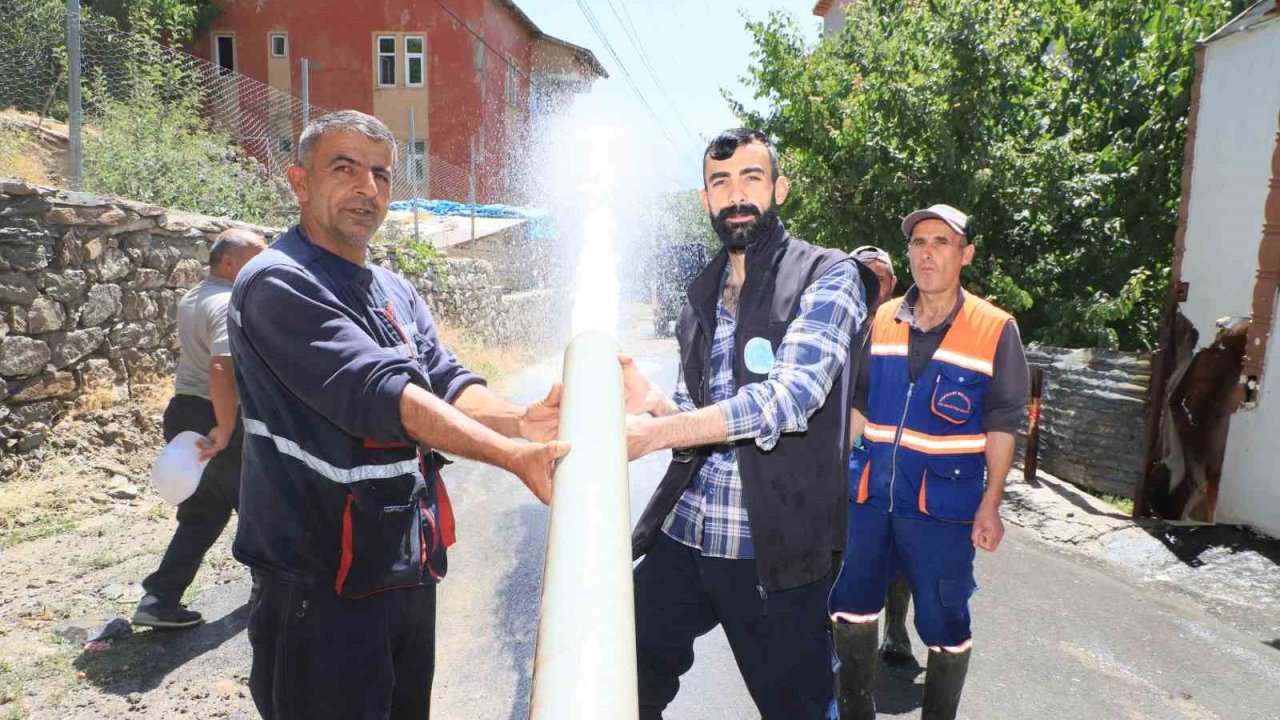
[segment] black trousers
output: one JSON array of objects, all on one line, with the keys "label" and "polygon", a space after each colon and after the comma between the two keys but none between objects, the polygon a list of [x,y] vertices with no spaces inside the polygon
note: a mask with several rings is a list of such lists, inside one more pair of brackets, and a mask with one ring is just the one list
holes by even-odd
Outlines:
[{"label": "black trousers", "polygon": [[392,590],[364,599],[343,599],[329,587],[308,589],[259,573],[260,593],[250,612],[248,632],[253,658],[249,686],[258,710],[264,720],[423,720],[428,719],[435,657],[436,586],[430,585]]},{"label": "black trousers", "polygon": [[[217,540],[238,505],[243,435],[242,423],[238,420],[236,427],[227,447],[216,455],[206,467],[195,493],[179,505],[177,511],[178,526],[157,570],[141,583],[147,593],[156,596],[162,605],[177,605],[188,586],[192,583],[206,553]],[[187,395],[176,395],[168,404],[163,417],[163,431],[166,442],[185,430],[206,434],[216,425],[212,402],[203,398]]]},{"label": "black trousers", "polygon": [[761,597],[755,561],[703,557],[700,552],[659,533],[656,542],[634,573],[640,720],[661,719],[663,711],[678,693],[680,676],[692,667],[694,640],[721,624],[747,687],[764,720],[822,720],[826,718],[834,683],[826,606],[830,578],[806,586]]}]

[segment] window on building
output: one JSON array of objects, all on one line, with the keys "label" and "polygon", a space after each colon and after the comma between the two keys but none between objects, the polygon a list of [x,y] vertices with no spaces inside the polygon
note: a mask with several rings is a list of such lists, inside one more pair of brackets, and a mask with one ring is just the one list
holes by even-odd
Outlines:
[{"label": "window on building", "polygon": [[396,67],[397,63],[396,40],[395,36],[378,36],[377,41],[377,81],[379,86],[387,87],[396,85]]},{"label": "window on building", "polygon": [[407,87],[425,87],[425,39],[420,36],[410,36],[405,38],[405,74]]},{"label": "window on building", "polygon": [[235,59],[235,49],[234,36],[230,35],[214,35],[215,55],[215,63],[218,67],[218,75],[225,76],[234,73],[236,64]]},{"label": "window on building", "polygon": [[277,152],[287,155],[292,153],[292,142],[291,138],[285,137],[277,138],[276,145]]},{"label": "window on building", "polygon": [[287,39],[287,35],[283,33],[272,33],[270,36],[270,53],[272,57],[287,57],[288,53]]},{"label": "window on building", "polygon": [[420,185],[425,183],[425,164],[426,144],[426,140],[415,140],[413,146],[408,165],[408,180],[411,184]]},{"label": "window on building", "polygon": [[520,96],[520,78],[519,67],[514,58],[508,57],[507,62],[506,73],[505,96],[506,102],[512,105],[518,105]]}]

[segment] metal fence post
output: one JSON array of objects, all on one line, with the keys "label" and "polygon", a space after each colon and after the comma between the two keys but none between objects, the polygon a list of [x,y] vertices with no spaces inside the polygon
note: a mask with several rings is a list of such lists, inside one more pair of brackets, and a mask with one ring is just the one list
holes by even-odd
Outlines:
[{"label": "metal fence post", "polygon": [[80,25],[81,16],[79,0],[67,0],[68,93],[69,117],[70,182],[71,188],[81,191],[83,183],[83,158],[82,135],[83,111],[82,103],[81,74],[82,67]]},{"label": "metal fence post", "polygon": [[418,159],[416,151],[415,108],[409,107],[409,143],[408,162],[406,168],[411,174],[410,181],[412,192],[410,200],[412,204],[415,243],[420,243],[419,219],[418,215],[419,211],[418,205],[419,191],[419,174],[416,164]]},{"label": "metal fence post", "polygon": [[302,123],[304,130],[309,121],[310,107],[310,61],[306,58],[302,58],[300,70],[301,78],[301,103]]},{"label": "metal fence post", "polygon": [[1024,456],[1024,480],[1031,484],[1037,484],[1038,455],[1040,422],[1042,415],[1043,368],[1034,368],[1031,372],[1030,402],[1026,446]]},{"label": "metal fence post", "polygon": [[477,200],[476,195],[476,142],[473,136],[469,142],[469,193],[470,215],[470,238],[473,242],[476,237],[476,216],[475,205]]}]

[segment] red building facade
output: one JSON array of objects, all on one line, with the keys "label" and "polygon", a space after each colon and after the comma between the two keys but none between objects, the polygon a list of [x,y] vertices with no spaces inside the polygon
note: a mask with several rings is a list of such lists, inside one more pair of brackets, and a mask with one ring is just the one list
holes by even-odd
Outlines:
[{"label": "red building facade", "polygon": [[[303,59],[308,63],[309,102],[316,110],[356,109],[375,115],[389,126],[401,143],[402,178],[410,181],[396,190],[404,198],[414,178],[421,183],[420,195],[453,200],[468,199],[472,146],[476,153],[476,192],[480,203],[510,200],[508,182],[529,144],[531,94],[551,86],[579,90],[606,74],[590,51],[547,36],[510,0],[385,0],[359,4],[341,0],[217,0],[223,14],[189,48],[196,55],[294,96],[303,95]],[[272,150],[287,153],[298,128],[283,127]],[[416,148],[410,153],[410,114]],[[559,82],[567,75],[575,77],[578,83]]]}]

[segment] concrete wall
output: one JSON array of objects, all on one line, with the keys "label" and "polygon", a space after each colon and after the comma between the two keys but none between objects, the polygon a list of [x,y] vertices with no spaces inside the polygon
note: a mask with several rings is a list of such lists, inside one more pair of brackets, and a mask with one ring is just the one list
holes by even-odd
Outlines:
[{"label": "concrete wall", "polygon": [[1150,359],[1143,354],[1030,346],[1026,351],[1029,364],[1044,371],[1040,434],[1039,467],[1048,473],[1082,486],[1132,498],[1143,456],[1142,439],[1150,380]]},{"label": "concrete wall", "polygon": [[[6,454],[30,451],[42,443],[51,425],[88,391],[105,392],[114,400],[128,395],[130,385],[173,373],[177,361],[176,308],[186,291],[206,275],[209,247],[218,233],[230,226],[250,227],[269,239],[277,231],[125,201],[54,190],[0,178],[0,461]],[[568,309],[562,293],[547,291],[507,294],[491,263],[479,260],[449,260],[411,278],[438,317],[459,326],[484,342],[504,344],[553,337],[566,329]],[[386,248],[374,248],[373,260],[395,268],[398,262]]]},{"label": "concrete wall", "polygon": [[[1183,278],[1191,283],[1188,299],[1180,308],[1198,329],[1202,348],[1213,340],[1215,319],[1225,316],[1250,316],[1266,196],[1269,186],[1280,102],[1280,22],[1273,21],[1211,43],[1207,49],[1189,206]],[[1245,524],[1280,537],[1280,392],[1280,348],[1274,332],[1269,343],[1262,395],[1255,410],[1242,410],[1232,416],[1215,520],[1221,523]]]},{"label": "concrete wall", "polygon": [[1180,308],[1199,333],[1201,347],[1212,342],[1218,317],[1250,315],[1265,201],[1271,173],[1270,161],[1275,146],[1280,99],[1280,22],[1272,22],[1251,31],[1229,36],[1208,46],[1202,83],[1183,266],[1183,280],[1189,282],[1188,300]]}]

